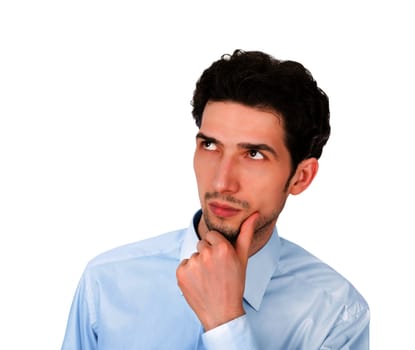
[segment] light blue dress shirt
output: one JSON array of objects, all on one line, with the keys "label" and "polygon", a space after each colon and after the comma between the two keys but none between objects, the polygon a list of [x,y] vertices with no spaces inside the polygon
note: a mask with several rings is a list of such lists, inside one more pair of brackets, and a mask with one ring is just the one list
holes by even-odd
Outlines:
[{"label": "light blue dress shirt", "polygon": [[86,267],[75,294],[69,317],[62,350],[133,350],[137,349],[214,350],[320,349],[324,350],[333,349],[364,350],[369,349],[369,311],[367,303],[350,283],[328,266],[297,245],[279,237],[276,228],[267,244],[249,259],[244,297],[245,315],[205,333],[198,319],[186,302],[176,282],[176,269],[180,261],[195,252],[198,239],[194,223],[188,228],[114,249],[95,258]]}]

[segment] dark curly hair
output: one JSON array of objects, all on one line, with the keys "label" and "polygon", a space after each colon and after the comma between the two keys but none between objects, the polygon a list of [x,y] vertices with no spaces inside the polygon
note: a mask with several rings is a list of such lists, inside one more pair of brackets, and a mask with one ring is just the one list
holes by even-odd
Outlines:
[{"label": "dark curly hair", "polygon": [[329,111],[329,103],[327,95],[319,87],[309,71],[300,63],[293,61],[282,61],[262,52],[237,50],[231,55],[224,55],[205,70],[197,82],[192,101],[193,110],[192,114],[199,129],[202,122],[203,111],[208,101],[234,101],[251,107],[274,110],[281,116],[285,132],[285,144],[291,155],[292,168],[293,172],[302,160],[313,157],[319,158],[330,134]]}]

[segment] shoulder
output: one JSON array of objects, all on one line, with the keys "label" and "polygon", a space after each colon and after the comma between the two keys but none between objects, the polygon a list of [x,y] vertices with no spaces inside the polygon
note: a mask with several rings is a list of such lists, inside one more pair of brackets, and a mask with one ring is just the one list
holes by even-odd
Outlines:
[{"label": "shoulder", "polygon": [[367,308],[367,304],[364,298],[352,284],[352,283],[330,266],[300,246],[288,240],[281,238],[281,253],[279,267],[279,273],[283,276],[290,276],[293,278],[308,291],[313,290],[318,293],[324,294],[328,299],[337,301],[345,305],[359,304],[362,307]]},{"label": "shoulder", "polygon": [[87,265],[87,269],[93,269],[104,265],[121,263],[139,259],[159,256],[167,258],[176,259],[178,256],[181,245],[186,231],[184,228],[180,230],[173,231],[164,234],[121,246],[102,253],[91,260]]}]

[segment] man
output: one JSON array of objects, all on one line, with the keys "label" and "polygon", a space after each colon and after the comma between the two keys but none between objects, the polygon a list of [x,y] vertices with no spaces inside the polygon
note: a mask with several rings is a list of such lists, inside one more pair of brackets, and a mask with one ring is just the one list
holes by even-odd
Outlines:
[{"label": "man", "polygon": [[369,310],[365,301],[351,284],[325,264],[298,246],[278,236],[275,225],[288,196],[299,194],[309,186],[318,171],[318,159],[330,134],[328,98],[301,64],[290,61],[280,61],[264,53],[235,51],[233,55],[226,55],[206,69],[197,83],[193,98],[193,114],[198,128],[194,164],[201,206],[188,228],[115,249],[92,260],[85,269],[74,298],[62,349],[268,349],[368,349]]}]

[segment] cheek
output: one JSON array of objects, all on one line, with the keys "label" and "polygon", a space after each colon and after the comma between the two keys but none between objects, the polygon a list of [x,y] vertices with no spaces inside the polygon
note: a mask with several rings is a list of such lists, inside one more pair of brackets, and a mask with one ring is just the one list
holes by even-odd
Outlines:
[{"label": "cheek", "polygon": [[212,169],[211,171],[212,166],[209,167],[209,162],[208,162],[196,152],[193,161],[193,165],[194,171],[196,178],[199,191],[201,191],[207,186],[212,173]]},{"label": "cheek", "polygon": [[193,166],[194,172],[196,176],[197,179],[199,179],[201,172],[201,162],[199,154],[198,156],[198,151],[196,150],[194,154],[193,161]]},{"label": "cheek", "polygon": [[285,186],[285,181],[279,178],[266,176],[262,176],[259,174],[252,174],[252,172],[249,176],[248,173],[244,178],[244,182],[245,194],[246,198],[251,205],[256,207],[256,209],[261,209],[274,208],[279,206],[281,202],[285,201],[285,194],[284,190]]}]

